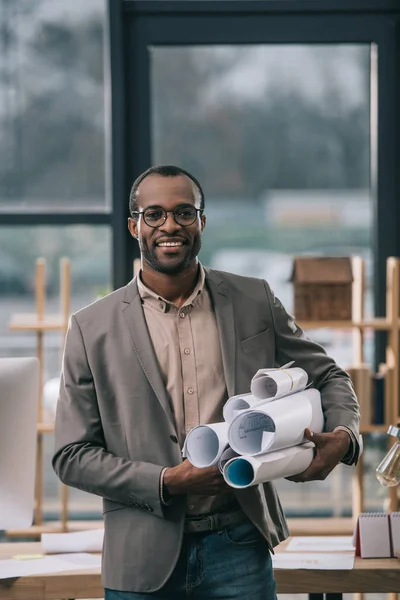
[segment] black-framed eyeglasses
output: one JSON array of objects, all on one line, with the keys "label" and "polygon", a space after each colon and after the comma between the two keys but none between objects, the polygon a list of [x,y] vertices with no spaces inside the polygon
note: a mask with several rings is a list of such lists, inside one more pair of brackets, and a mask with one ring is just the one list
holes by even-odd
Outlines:
[{"label": "black-framed eyeglasses", "polygon": [[142,215],[145,222],[149,227],[157,228],[163,225],[167,219],[168,213],[172,213],[174,219],[176,223],[182,226],[190,226],[196,221],[198,213],[202,214],[203,210],[189,205],[180,205],[171,210],[166,211],[163,207],[155,206],[148,207],[143,211],[133,211],[132,215]]}]

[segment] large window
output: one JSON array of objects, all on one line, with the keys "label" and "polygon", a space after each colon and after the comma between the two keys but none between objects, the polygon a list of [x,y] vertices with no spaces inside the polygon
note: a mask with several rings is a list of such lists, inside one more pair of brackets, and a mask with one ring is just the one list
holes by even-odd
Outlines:
[{"label": "large window", "polygon": [[26,0],[2,0],[1,7],[0,100],[0,208],[15,211],[46,209],[52,211],[100,208],[105,207],[104,162],[103,40],[103,23],[104,3],[100,1],[78,2],[52,2],[41,0],[33,3]]},{"label": "large window", "polygon": [[[369,44],[331,44],[295,45],[202,46],[153,46],[150,50],[151,88],[152,163],[176,163],[193,172],[205,188],[207,222],[201,254],[202,263],[214,268],[267,279],[288,310],[292,311],[293,299],[291,271],[294,255],[363,256],[367,269],[366,311],[372,312],[372,226],[373,204],[370,188],[371,54],[374,50]],[[292,483],[280,480],[279,485],[287,514],[330,514],[333,504],[337,515],[349,512],[351,505],[351,469],[336,469],[327,482],[294,487]],[[348,330],[315,330],[307,333],[326,348],[345,369],[353,363],[351,334]],[[377,501],[377,486],[372,485],[365,498],[372,507]],[[373,338],[367,340],[367,359],[372,359]]]},{"label": "large window", "polygon": [[[368,280],[366,310],[372,312],[372,225],[373,205],[370,190],[370,45],[288,45],[153,47],[150,52],[152,83],[152,133],[153,163],[177,163],[195,174],[205,187],[207,222],[201,256],[202,261],[208,266],[267,279],[288,310],[292,309],[292,286],[290,281],[293,256],[304,254],[337,256],[360,255],[366,260]],[[352,360],[350,338],[342,331],[320,331],[313,333],[344,367]]]},{"label": "large window", "polygon": [[[64,256],[71,260],[71,310],[75,311],[110,291],[111,279],[111,232],[108,226],[73,225],[75,226],[30,226],[0,227],[0,237],[2,250],[0,259],[0,352],[1,356],[36,354],[36,338],[32,332],[18,333],[8,330],[11,314],[25,314],[35,311],[34,283],[35,271],[35,257],[43,257],[46,261],[46,313],[55,314],[60,313],[59,282],[59,262]],[[62,341],[59,333],[47,332],[44,338],[46,355],[44,369],[45,379],[56,377],[60,369],[60,348]]]},{"label": "large window", "polygon": [[[59,260],[65,256],[71,260],[71,311],[77,310],[111,290],[111,207],[105,191],[105,114],[103,69],[105,4],[103,0],[56,2],[49,0],[0,0],[0,257],[0,356],[26,356],[36,354],[36,335],[31,332],[14,332],[9,330],[9,322],[14,313],[35,312],[34,279],[36,258],[46,259],[46,312],[53,314],[59,312]],[[51,458],[54,443],[52,434],[45,434],[45,516],[59,517],[59,486],[51,468]],[[59,376],[62,351],[62,333],[46,332],[44,338],[44,382]],[[98,502],[94,497],[73,491],[70,505],[71,515],[98,509]]]}]

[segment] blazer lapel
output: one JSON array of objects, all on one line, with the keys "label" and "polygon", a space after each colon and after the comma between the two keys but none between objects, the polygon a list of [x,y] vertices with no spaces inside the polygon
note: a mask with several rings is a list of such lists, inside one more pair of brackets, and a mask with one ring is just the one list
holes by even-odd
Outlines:
[{"label": "blazer lapel", "polygon": [[212,300],[216,317],[219,333],[223,365],[225,378],[229,397],[235,396],[235,366],[236,354],[234,317],[233,306],[230,290],[221,277],[215,271],[205,268],[206,279]]},{"label": "blazer lapel", "polygon": [[123,313],[130,335],[135,353],[154,392],[175,429],[175,424],[169,400],[165,390],[156,356],[152,344],[145,319],[140,296],[137,287],[135,278],[127,287],[124,300]]}]

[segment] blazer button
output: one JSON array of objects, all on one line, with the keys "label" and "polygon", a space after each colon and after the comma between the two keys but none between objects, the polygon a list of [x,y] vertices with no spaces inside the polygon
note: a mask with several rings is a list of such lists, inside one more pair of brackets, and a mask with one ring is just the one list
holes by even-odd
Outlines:
[{"label": "blazer button", "polygon": [[176,436],[175,435],[171,435],[170,438],[174,443],[178,443],[178,440]]}]

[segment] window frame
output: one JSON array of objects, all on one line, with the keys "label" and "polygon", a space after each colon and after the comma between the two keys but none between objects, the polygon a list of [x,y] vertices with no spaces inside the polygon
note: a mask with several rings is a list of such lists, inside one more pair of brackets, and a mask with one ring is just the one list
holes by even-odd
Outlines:
[{"label": "window frame", "polygon": [[76,224],[109,225],[112,229],[113,288],[125,285],[132,278],[132,261],[140,255],[137,243],[132,240],[127,227],[129,191],[134,178],[151,164],[150,68],[147,47],[155,45],[177,45],[299,43],[375,43],[378,47],[378,92],[377,181],[375,190],[373,245],[375,282],[375,314],[382,315],[385,310],[386,257],[400,255],[400,237],[396,234],[400,221],[400,207],[397,201],[400,196],[400,152],[400,11],[397,0],[240,0],[235,2],[192,0],[108,0],[105,29],[104,67],[105,71],[106,147],[105,167],[107,196],[111,201],[102,209],[90,211],[62,210],[0,210],[0,225],[67,225]]},{"label": "window frame", "polygon": [[[374,310],[377,317],[386,313],[386,257],[400,255],[400,238],[397,234],[400,218],[400,169],[395,165],[400,165],[400,11],[395,0],[239,0],[235,2],[194,0],[183,2],[175,0],[109,0],[109,6],[112,89],[115,104],[113,120],[118,122],[113,134],[114,208],[122,216],[133,180],[151,164],[151,104],[149,46],[168,45],[278,44],[355,43],[376,44],[378,48],[378,97],[376,154],[377,178],[371,181],[371,191],[373,198],[373,259],[375,279]],[[116,287],[122,285],[130,278],[132,256],[139,256],[139,251],[125,233],[119,244],[115,278]],[[384,334],[377,334],[377,356],[384,356]]]}]

